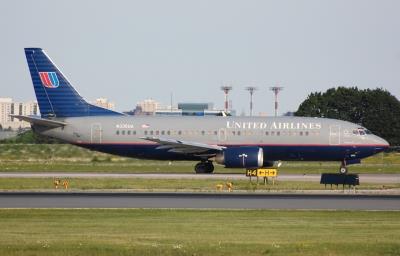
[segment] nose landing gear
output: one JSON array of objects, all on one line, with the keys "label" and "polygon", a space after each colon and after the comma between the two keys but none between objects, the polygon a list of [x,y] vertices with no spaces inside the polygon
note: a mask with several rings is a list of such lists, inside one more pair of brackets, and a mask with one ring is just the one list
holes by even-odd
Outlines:
[{"label": "nose landing gear", "polygon": [[214,166],[212,162],[213,161],[203,161],[195,165],[195,172],[199,174],[203,173],[212,173],[214,170]]},{"label": "nose landing gear", "polygon": [[342,174],[346,174],[348,173],[348,169],[346,163],[346,162],[347,161],[343,160],[339,169],[339,173]]}]

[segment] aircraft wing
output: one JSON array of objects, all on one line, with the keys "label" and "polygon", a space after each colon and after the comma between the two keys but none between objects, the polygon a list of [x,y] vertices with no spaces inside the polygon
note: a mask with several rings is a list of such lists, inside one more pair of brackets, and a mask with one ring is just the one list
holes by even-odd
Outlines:
[{"label": "aircraft wing", "polygon": [[184,141],[167,138],[147,137],[142,138],[142,139],[155,142],[161,145],[155,149],[166,149],[170,152],[176,153],[189,154],[209,156],[212,156],[226,148],[221,146],[216,145],[212,145],[201,143],[189,141]]},{"label": "aircraft wing", "polygon": [[30,123],[33,124],[49,127],[54,128],[64,126],[68,124],[60,121],[51,120],[33,116],[17,115],[10,115],[10,116]]}]

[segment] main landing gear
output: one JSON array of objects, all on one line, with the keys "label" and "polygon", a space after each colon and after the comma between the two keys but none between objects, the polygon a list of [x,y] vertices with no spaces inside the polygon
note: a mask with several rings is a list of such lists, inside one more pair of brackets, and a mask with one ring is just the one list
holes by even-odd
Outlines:
[{"label": "main landing gear", "polygon": [[346,174],[348,173],[348,169],[346,163],[346,162],[347,161],[343,160],[339,169],[339,173],[342,174]]},{"label": "main landing gear", "polygon": [[212,173],[214,170],[214,166],[212,162],[210,161],[203,161],[195,165],[195,172],[199,174],[210,173]]}]

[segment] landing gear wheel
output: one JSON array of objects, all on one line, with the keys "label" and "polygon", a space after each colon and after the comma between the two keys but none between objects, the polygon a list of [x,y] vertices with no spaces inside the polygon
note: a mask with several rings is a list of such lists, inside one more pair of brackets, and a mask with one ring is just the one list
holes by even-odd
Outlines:
[{"label": "landing gear wheel", "polygon": [[213,173],[214,169],[214,166],[212,162],[206,162],[206,165],[207,173]]},{"label": "landing gear wheel", "polygon": [[211,161],[206,161],[208,162],[201,162],[195,165],[195,172],[199,174],[201,173],[203,174],[208,173],[212,173],[214,171],[214,167]]},{"label": "landing gear wheel", "polygon": [[341,166],[339,170],[340,174],[347,174],[348,170],[346,166]]},{"label": "landing gear wheel", "polygon": [[343,161],[342,159],[341,165],[339,171],[339,173],[343,175],[347,174],[348,170],[345,158]]}]

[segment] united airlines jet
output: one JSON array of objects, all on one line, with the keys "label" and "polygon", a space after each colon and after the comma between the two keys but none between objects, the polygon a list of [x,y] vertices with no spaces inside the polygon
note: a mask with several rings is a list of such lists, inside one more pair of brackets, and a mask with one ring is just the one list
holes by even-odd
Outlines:
[{"label": "united airlines jet", "polygon": [[195,167],[196,173],[212,173],[214,169],[213,162],[232,168],[256,168],[272,166],[276,161],[305,160],[303,161],[336,161],[341,162],[339,172],[346,173],[348,164],[359,163],[361,159],[381,152],[390,145],[385,140],[373,134],[365,128],[353,123],[333,119],[302,117],[265,117],[205,116],[201,117],[173,116],[130,116],[90,104],[80,96],[60,70],[41,48],[26,48],[25,53],[40,110],[41,116],[30,116],[14,115],[14,117],[31,123],[34,132],[89,149],[122,156],[148,159],[171,160],[194,160],[199,162]]}]

